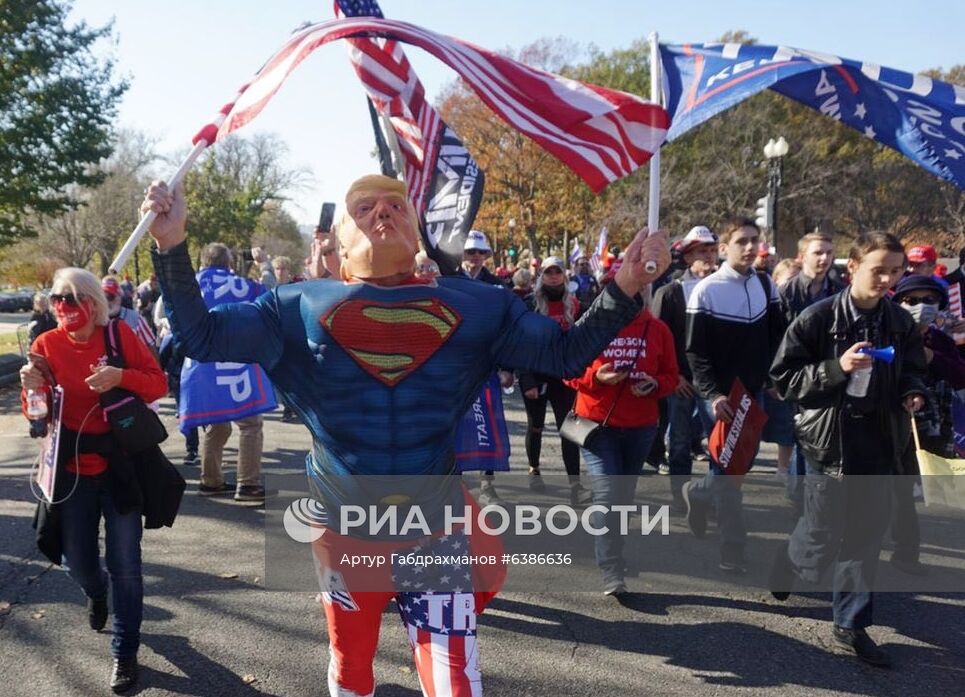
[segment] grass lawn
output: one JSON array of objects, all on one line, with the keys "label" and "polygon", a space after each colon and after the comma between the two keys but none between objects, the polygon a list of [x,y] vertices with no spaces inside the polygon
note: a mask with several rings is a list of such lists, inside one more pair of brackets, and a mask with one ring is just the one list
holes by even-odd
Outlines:
[{"label": "grass lawn", "polygon": [[17,340],[17,336],[15,332],[6,333],[0,334],[0,355],[10,353],[20,354],[20,350],[19,345]]}]

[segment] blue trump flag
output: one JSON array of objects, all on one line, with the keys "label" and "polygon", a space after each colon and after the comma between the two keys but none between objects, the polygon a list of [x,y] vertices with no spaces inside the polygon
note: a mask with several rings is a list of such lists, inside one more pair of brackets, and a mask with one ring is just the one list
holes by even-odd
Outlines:
[{"label": "blue trump flag", "polygon": [[965,88],[918,75],[826,54],[780,46],[710,43],[706,44],[660,45],[663,74],[664,103],[673,120],[667,140],[672,141],[703,122],[764,89],[771,89],[863,133],[868,138],[894,149],[931,173],[965,189]]},{"label": "blue trump flag", "polygon": [[509,471],[510,446],[507,427],[504,416],[500,384],[497,374],[493,374],[458,424],[455,439],[455,458],[458,471],[482,470]]},{"label": "blue trump flag", "polygon": [[[185,434],[193,427],[241,419],[275,409],[277,405],[274,390],[262,368],[258,365],[227,362],[201,363],[186,357],[181,374],[179,409],[179,429]],[[252,301],[265,290],[260,284],[238,276],[226,269],[210,267],[200,270],[197,277],[206,305],[211,308],[224,303]]]}]

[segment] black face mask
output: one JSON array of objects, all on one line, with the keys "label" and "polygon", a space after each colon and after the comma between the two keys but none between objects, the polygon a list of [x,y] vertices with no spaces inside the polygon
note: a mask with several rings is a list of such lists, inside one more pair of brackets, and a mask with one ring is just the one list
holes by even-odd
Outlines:
[{"label": "black face mask", "polygon": [[563,286],[553,287],[544,285],[541,289],[547,298],[552,301],[558,301],[562,299],[565,293],[565,287]]}]

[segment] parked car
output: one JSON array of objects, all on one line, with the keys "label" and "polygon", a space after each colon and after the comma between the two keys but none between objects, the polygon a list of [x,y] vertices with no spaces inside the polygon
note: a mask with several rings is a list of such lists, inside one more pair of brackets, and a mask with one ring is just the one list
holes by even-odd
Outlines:
[{"label": "parked car", "polygon": [[19,308],[19,301],[15,294],[11,292],[0,292],[0,312],[16,312]]},{"label": "parked car", "polygon": [[18,303],[18,310],[28,312],[32,312],[33,308],[33,299],[35,292],[33,288],[25,287],[20,289],[15,293]]}]

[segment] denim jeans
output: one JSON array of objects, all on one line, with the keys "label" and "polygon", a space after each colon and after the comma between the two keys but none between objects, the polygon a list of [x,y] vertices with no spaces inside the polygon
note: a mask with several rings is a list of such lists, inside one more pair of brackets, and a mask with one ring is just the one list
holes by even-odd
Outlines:
[{"label": "denim jeans", "polygon": [[681,397],[673,394],[668,397],[669,427],[668,435],[669,447],[669,463],[672,493],[677,496],[685,483],[690,480],[693,464],[692,446],[696,435],[702,437],[704,420],[700,415],[700,411],[704,409],[704,402],[695,397]]},{"label": "denim jeans", "polygon": [[[722,561],[743,561],[747,535],[743,515],[743,506],[742,477],[736,477],[726,474],[712,458],[706,477],[693,481],[689,494],[692,501],[708,506],[715,505],[720,536],[720,555]],[[704,401],[704,410],[700,412],[709,433],[713,426],[713,410],[711,401]],[[760,394],[757,398],[760,403]]]},{"label": "denim jeans", "polygon": [[[113,612],[112,656],[120,658],[133,657],[138,651],[143,611],[143,581],[141,561],[141,539],[142,535],[141,510],[134,510],[122,515],[117,511],[103,475],[93,476],[80,476],[74,493],[61,504],[62,517],[63,564],[68,574],[83,590],[88,598],[98,600],[107,599],[109,581]],[[98,537],[101,516],[105,520],[105,548],[106,574],[101,565]]]},{"label": "denim jeans", "polygon": [[883,537],[888,526],[892,492],[891,477],[851,475],[839,478],[826,473],[822,465],[807,459],[807,471],[804,488],[804,512],[790,538],[788,554],[798,576],[808,582],[817,583],[828,568],[833,567],[833,597],[832,604],[834,624],[848,629],[864,629],[872,624],[873,589]]},{"label": "denim jeans", "polygon": [[[601,429],[582,453],[592,485],[592,504],[605,506],[626,505],[633,503],[636,482],[656,435],[657,425],[635,428],[608,427]],[[623,540],[620,534],[620,515],[594,511],[590,518],[590,524],[598,529],[606,526],[610,529],[606,534],[595,537],[595,554],[597,563],[603,573],[605,579],[622,578],[624,573],[624,561],[622,557]]]}]

